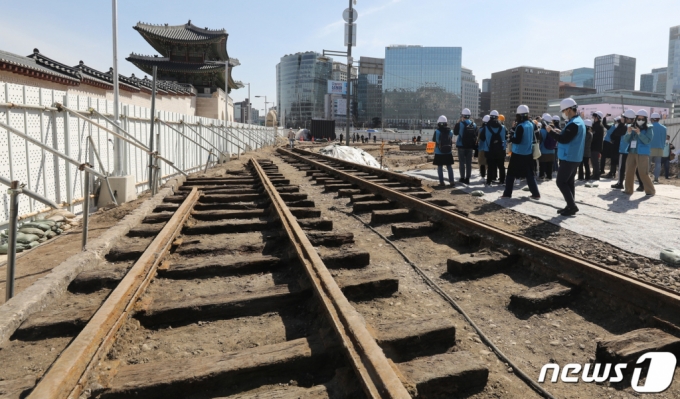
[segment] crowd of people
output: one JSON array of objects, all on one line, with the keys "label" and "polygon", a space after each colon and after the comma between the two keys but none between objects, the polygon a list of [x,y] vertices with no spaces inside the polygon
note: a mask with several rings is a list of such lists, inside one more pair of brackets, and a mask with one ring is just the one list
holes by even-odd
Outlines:
[{"label": "crowd of people", "polygon": [[[575,201],[575,180],[596,182],[602,178],[619,179],[611,188],[622,189],[629,195],[634,193],[636,176],[639,183],[637,189],[651,196],[656,194],[654,184],[658,183],[662,168],[668,180],[674,148],[658,113],[649,114],[646,110],[628,110],[611,120],[611,115],[596,111],[588,117],[579,113],[577,103],[570,97],[560,102],[561,115],[544,114],[532,119],[527,105],[521,105],[517,108],[514,122],[508,130],[505,125],[505,117],[494,110],[484,117],[479,128],[472,119],[470,110],[465,108],[453,126],[449,126],[447,116],[440,116],[432,140],[436,143],[434,161],[438,168],[439,185],[444,188],[444,166],[447,170],[449,184],[455,187],[453,167],[453,146],[457,149],[460,176],[457,182],[470,185],[472,158],[477,157],[481,176],[486,185],[498,184],[505,187],[501,198],[511,198],[516,179],[526,180],[532,200],[541,200],[538,181],[555,181],[567,205],[557,213],[563,216],[574,216],[579,210]],[[650,177],[649,166],[654,163],[653,182]],[[505,162],[507,154],[510,158],[506,171]],[[611,169],[605,174],[607,163]]]}]

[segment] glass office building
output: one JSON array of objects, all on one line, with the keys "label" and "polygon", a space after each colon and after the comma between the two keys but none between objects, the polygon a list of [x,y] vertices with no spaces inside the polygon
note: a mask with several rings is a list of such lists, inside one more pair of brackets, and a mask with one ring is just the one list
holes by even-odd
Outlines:
[{"label": "glass office building", "polygon": [[595,71],[594,68],[579,68],[571,70],[560,72],[560,81],[568,83],[573,83],[577,87],[594,88],[594,75]]},{"label": "glass office building", "polygon": [[614,54],[595,58],[594,65],[595,75],[594,79],[595,87],[598,93],[610,90],[635,90],[635,80],[636,58]]},{"label": "glass office building", "polygon": [[461,88],[462,48],[454,47],[390,46],[386,48],[385,55],[383,86],[383,118],[384,126],[404,129],[413,128],[421,124],[434,123],[440,115],[445,115],[450,119],[457,119],[461,110]]},{"label": "glass office building", "polygon": [[640,91],[645,92],[657,93],[661,93],[665,95],[667,90],[667,68],[662,68],[652,69],[652,72],[647,74],[642,74],[640,77]]},{"label": "glass office building", "polygon": [[277,104],[280,118],[285,118],[286,127],[302,128],[311,126],[311,119],[324,119],[324,97],[327,91],[327,81],[331,78],[332,68],[332,59],[322,58],[320,54],[315,52],[306,52],[283,56],[276,67],[277,75]]},{"label": "glass office building", "polygon": [[382,98],[384,63],[384,59],[365,57],[360,57],[359,73],[357,83],[357,98],[358,122],[361,127],[369,127],[378,128],[382,126]]}]

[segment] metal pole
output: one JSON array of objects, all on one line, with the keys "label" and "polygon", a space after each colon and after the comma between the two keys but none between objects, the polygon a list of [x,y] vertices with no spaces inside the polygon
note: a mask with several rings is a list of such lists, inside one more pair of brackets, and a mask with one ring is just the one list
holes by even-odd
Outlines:
[{"label": "metal pole", "polygon": [[251,95],[250,90],[251,86],[249,82],[248,84],[248,123],[250,126],[251,122],[251,112],[252,114]]},{"label": "metal pole", "polygon": [[10,216],[8,234],[8,253],[6,279],[6,297],[5,301],[7,301],[14,296],[14,286],[16,262],[16,242],[18,218],[18,212],[19,204],[18,197],[21,192],[18,181],[12,181],[8,194],[10,194]]},{"label": "metal pole", "polygon": [[[154,138],[155,116],[156,85],[157,68],[154,64],[152,72],[152,90],[150,131],[149,144],[149,148],[152,153],[154,151]],[[149,187],[153,195],[155,195],[155,191],[153,183],[153,164],[154,159],[151,153],[149,156],[149,166],[148,164],[149,172],[148,181]]]},{"label": "metal pole", "polygon": [[90,205],[90,175],[88,171],[84,171],[84,180],[85,178],[84,187],[84,192],[83,213],[82,250],[84,251],[86,248],[88,237],[88,228]]},{"label": "metal pole", "polygon": [[228,111],[229,111],[228,102],[229,98],[228,91],[228,74],[229,60],[226,60],[225,63],[225,122],[229,120],[229,116]]},{"label": "metal pole", "polygon": [[351,67],[352,59],[351,54],[353,38],[353,0],[349,0],[349,11],[350,9],[349,18],[348,38],[347,59],[347,89],[346,126],[346,146],[350,145],[350,101],[350,91],[351,71]]},{"label": "metal pole", "polygon": [[[117,29],[117,0],[112,0],[112,25],[113,47],[113,89],[114,93],[113,108],[113,120],[117,132],[117,127],[120,126],[119,113],[119,89],[118,68],[117,45],[118,30]],[[125,173],[125,167],[123,158],[124,152],[123,142],[118,138],[114,138],[114,176],[123,176]]]}]

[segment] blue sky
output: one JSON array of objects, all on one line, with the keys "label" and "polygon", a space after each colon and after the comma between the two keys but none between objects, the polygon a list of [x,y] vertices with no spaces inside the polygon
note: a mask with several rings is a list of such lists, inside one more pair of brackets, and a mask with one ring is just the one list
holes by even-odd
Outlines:
[{"label": "blue sky", "polygon": [[[472,69],[479,82],[495,72],[523,65],[564,70],[593,65],[593,57],[614,53],[635,57],[637,61],[636,73],[639,86],[639,75],[667,65],[669,27],[680,24],[680,0],[657,0],[651,3],[630,0],[608,1],[597,0],[560,2],[524,1],[358,0],[355,7],[358,11],[358,43],[353,56],[384,57],[384,47],[391,44],[417,44],[427,46],[459,46],[463,48],[463,65]],[[251,95],[266,95],[269,101],[275,101],[276,87],[275,66],[283,55],[305,51],[342,50],[344,23],[341,16],[349,1],[343,0],[237,1],[233,0],[119,0],[119,69],[121,74],[143,73],[124,59],[131,53],[154,54],[153,50],[132,27],[138,22],[182,24],[191,19],[196,26],[226,29],[229,34],[228,49],[230,56],[238,58],[242,64],[232,73],[235,79],[251,83]],[[111,38],[111,0],[70,0],[64,1],[31,0],[23,2],[3,2],[0,17],[0,49],[28,56],[36,46],[44,55],[74,66],[81,60],[93,67],[106,71],[112,63]],[[247,89],[232,91],[232,97],[239,102],[247,96]],[[254,105],[264,109],[263,99],[254,99]]]}]

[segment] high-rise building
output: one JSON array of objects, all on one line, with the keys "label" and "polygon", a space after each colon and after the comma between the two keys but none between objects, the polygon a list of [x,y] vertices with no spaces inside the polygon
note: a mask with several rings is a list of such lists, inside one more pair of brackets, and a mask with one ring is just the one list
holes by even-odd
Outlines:
[{"label": "high-rise building", "polygon": [[482,82],[482,93],[487,92],[491,91],[490,90],[491,79],[483,79]]},{"label": "high-rise building", "polygon": [[573,83],[559,82],[559,93],[558,98],[562,99],[575,96],[582,95],[593,94],[597,91],[593,88],[582,87],[578,87]]},{"label": "high-rise building", "polygon": [[635,81],[636,59],[632,57],[614,54],[596,57],[594,63],[595,76],[594,80],[596,92],[599,93],[610,90],[634,90],[635,86]]},{"label": "high-rise building", "polygon": [[[247,123],[249,122],[248,112],[252,110],[253,112],[252,105],[247,97],[244,101],[235,103],[234,106],[234,122]],[[251,116],[250,121],[252,122],[256,122],[255,118]]]},{"label": "high-rise building", "polygon": [[327,92],[327,81],[331,79],[332,65],[332,60],[323,57],[317,52],[305,52],[285,56],[281,58],[280,63],[276,65],[277,75],[277,102],[280,118],[285,118],[286,127],[309,127],[312,118],[324,119],[324,97]]},{"label": "high-rise building", "polygon": [[640,91],[644,92],[659,93],[666,94],[667,78],[667,68],[665,67],[663,68],[658,68],[652,69],[652,72],[647,74],[641,74],[640,81]]},{"label": "high-rise building", "polygon": [[480,93],[479,85],[475,79],[471,69],[463,67],[461,69],[461,78],[462,108],[470,108],[472,118],[479,118],[479,109]]},{"label": "high-rise building", "polygon": [[594,75],[595,71],[594,68],[589,68],[585,67],[566,71],[560,72],[560,81],[567,83],[573,83],[577,87],[594,88]]},{"label": "high-rise building", "polygon": [[680,24],[679,26],[671,27],[669,33],[669,51],[668,55],[667,78],[666,96],[668,100],[672,100],[674,95],[676,96],[680,96]]},{"label": "high-rise building", "polygon": [[382,97],[384,66],[384,59],[365,57],[360,57],[357,90],[357,98],[358,120],[360,124],[376,128],[382,126]]},{"label": "high-rise building", "polygon": [[[338,81],[343,81],[343,82],[347,81],[347,66],[345,63],[337,62],[333,62],[331,80]],[[355,79],[357,76],[357,68],[352,66],[351,73],[351,79]]]},{"label": "high-rise building", "polygon": [[526,66],[522,66],[504,71],[493,73],[491,80],[491,107],[511,120],[515,114],[518,106],[523,104],[528,106],[532,115],[540,115],[547,110],[547,101],[558,97],[559,91],[559,71],[555,71]]},{"label": "high-rise building", "polygon": [[455,119],[461,111],[461,77],[462,47],[430,47],[397,45],[386,48],[385,54],[383,88],[383,113],[384,125],[401,128],[413,128],[422,124],[435,123],[440,114]]}]

